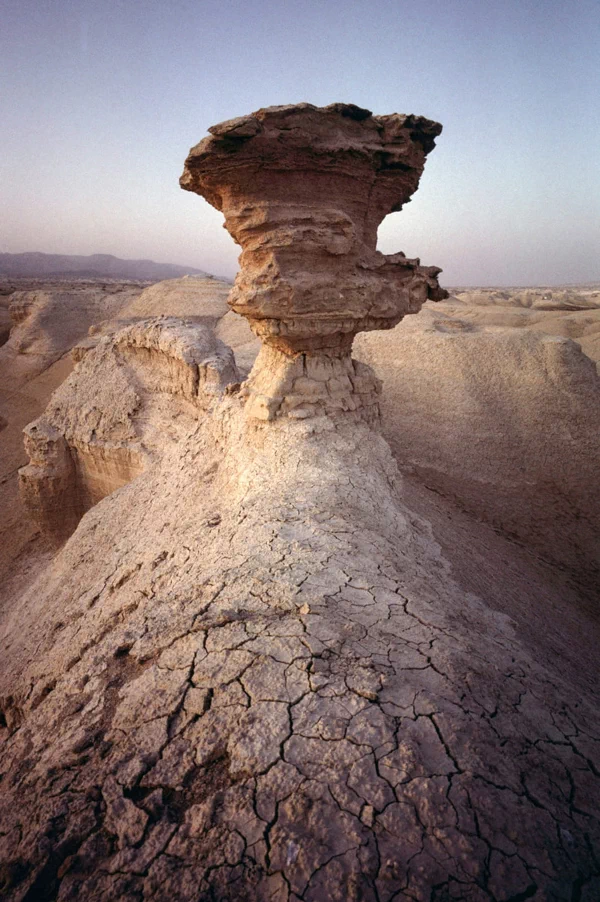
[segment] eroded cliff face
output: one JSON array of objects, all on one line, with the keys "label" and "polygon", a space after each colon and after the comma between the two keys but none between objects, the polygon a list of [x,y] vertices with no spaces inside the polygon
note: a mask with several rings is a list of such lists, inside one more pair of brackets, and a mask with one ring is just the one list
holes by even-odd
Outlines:
[{"label": "eroded cliff face", "polygon": [[205,327],[173,318],[158,317],[127,326],[100,340],[96,347],[84,354],[78,367],[54,395],[44,415],[25,429],[25,445],[31,463],[19,472],[21,497],[29,513],[46,535],[59,545],[71,534],[84,513],[109,494],[133,480],[148,466],[150,461],[163,453],[170,420],[179,416],[184,406],[196,417],[213,405],[229,384],[235,384],[239,377],[232,352]]},{"label": "eroded cliff face", "polygon": [[84,337],[92,324],[117,316],[121,307],[132,300],[141,290],[140,286],[115,283],[106,286],[96,283],[77,283],[50,290],[46,287],[39,290],[17,290],[11,294],[9,309],[12,325],[8,339],[0,351],[0,365],[6,375],[11,368],[14,381],[24,381],[43,373],[69,351],[75,342]]},{"label": "eroded cliff face", "polygon": [[[41,455],[69,485],[63,461],[97,440],[147,449],[148,455],[135,480],[112,491],[85,513],[69,540],[2,615],[0,835],[3,891],[9,902],[55,899],[274,902],[433,900],[589,900],[599,895],[600,716],[594,680],[502,612],[463,583],[465,547],[442,551],[429,524],[408,504],[394,459],[373,418],[329,399],[370,393],[375,377],[350,359],[350,340],[362,318],[299,311],[294,288],[289,317],[284,304],[250,318],[264,344],[247,389],[238,385],[229,352],[202,327],[152,320],[103,339],[82,360],[43,418],[53,450]],[[337,123],[346,142],[346,123],[381,134],[363,111],[337,105],[322,112],[302,105],[298,114]],[[257,139],[262,122],[286,107],[220,126],[236,142]],[[529,570],[518,584],[541,617],[547,597]],[[252,388],[271,368],[278,393]],[[389,322],[408,312],[407,295],[399,292]],[[313,386],[305,417],[292,399]],[[505,545],[495,573],[508,584]],[[282,139],[284,162],[288,157],[292,128]],[[398,117],[418,134],[414,117]],[[563,628],[574,631],[566,611]]]}]

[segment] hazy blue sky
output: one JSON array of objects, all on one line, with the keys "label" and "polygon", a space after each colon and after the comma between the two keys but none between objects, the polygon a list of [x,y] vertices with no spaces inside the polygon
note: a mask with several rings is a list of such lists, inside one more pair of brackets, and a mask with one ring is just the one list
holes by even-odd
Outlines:
[{"label": "hazy blue sky", "polygon": [[600,3],[583,0],[313,0],[0,0],[0,251],[40,250],[55,253],[105,253],[185,264],[224,274],[235,273],[238,250],[221,226],[223,217],[197,196],[182,191],[177,184],[187,152],[214,123],[269,105],[303,101],[324,105],[334,101],[352,102],[378,113],[418,113],[445,125],[412,203],[380,226],[380,247],[385,253],[400,250],[443,268],[445,284],[531,284],[600,279]]}]

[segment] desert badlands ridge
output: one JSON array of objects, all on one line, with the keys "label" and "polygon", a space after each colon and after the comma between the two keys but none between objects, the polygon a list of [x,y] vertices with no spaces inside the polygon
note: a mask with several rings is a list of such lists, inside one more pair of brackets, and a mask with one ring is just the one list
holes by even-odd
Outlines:
[{"label": "desert badlands ridge", "polygon": [[417,116],[373,116],[353,105],[302,106],[269,108],[216,126],[189,154],[181,183],[223,211],[226,227],[243,249],[236,284],[195,276],[161,282],[12,281],[1,298],[10,319],[0,354],[2,540],[0,550],[0,897],[15,902],[42,900],[313,900],[460,900],[593,902],[600,897],[599,520],[600,287],[443,290],[435,266],[376,252],[377,225],[412,196],[441,126]]}]

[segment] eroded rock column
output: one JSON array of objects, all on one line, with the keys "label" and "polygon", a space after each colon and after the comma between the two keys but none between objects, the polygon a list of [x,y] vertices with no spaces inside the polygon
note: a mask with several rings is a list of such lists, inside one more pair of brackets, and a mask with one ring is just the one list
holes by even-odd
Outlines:
[{"label": "eroded rock column", "polygon": [[211,134],[190,151],[180,183],[183,188],[200,194],[225,215],[225,226],[242,249],[240,269],[229,299],[232,309],[244,316],[264,344],[244,388],[249,415],[268,420],[280,415],[304,418],[315,414],[352,411],[369,420],[378,417],[379,382],[368,367],[351,359],[353,337],[360,331],[393,328],[406,314],[417,313],[427,299],[439,300],[448,295],[438,284],[439,267],[425,267],[401,253],[385,256],[376,250],[377,228],[387,214],[400,210],[416,189],[428,155],[442,126],[422,117],[401,115],[373,116],[370,112],[349,104],[335,104],[322,108],[301,104],[268,108],[209,128]]}]

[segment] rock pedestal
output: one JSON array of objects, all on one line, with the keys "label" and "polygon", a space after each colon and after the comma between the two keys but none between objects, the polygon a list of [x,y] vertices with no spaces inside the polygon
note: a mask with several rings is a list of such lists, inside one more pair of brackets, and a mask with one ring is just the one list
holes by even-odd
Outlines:
[{"label": "rock pedestal", "polygon": [[284,413],[302,417],[321,411],[359,410],[370,416],[377,407],[378,380],[363,366],[357,365],[349,358],[353,339],[358,331],[393,328],[407,313],[417,313],[426,299],[438,300],[448,295],[437,283],[438,267],[425,267],[401,253],[385,256],[376,250],[378,226],[387,214],[400,210],[416,189],[428,154],[442,126],[422,117],[399,115],[376,116],[351,104],[335,104],[322,108],[301,104],[267,109],[211,127],[211,134],[190,151],[180,183],[183,188],[200,194],[225,215],[225,226],[242,249],[239,272],[229,299],[231,308],[245,317],[264,345],[246,386],[251,414],[267,420]]}]

